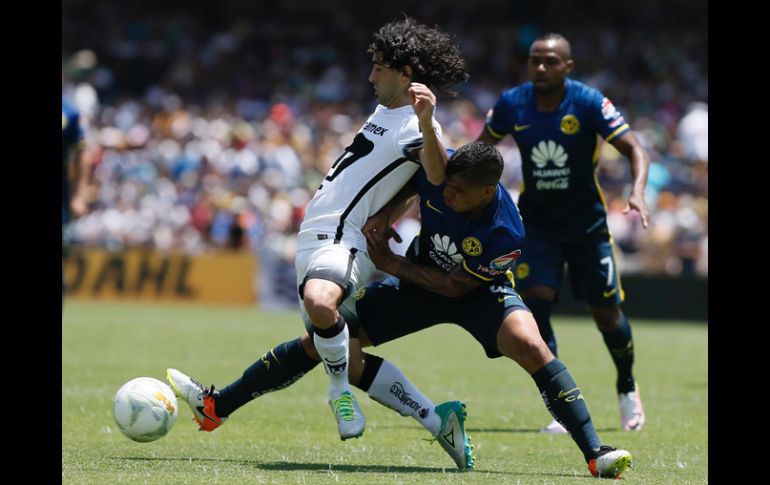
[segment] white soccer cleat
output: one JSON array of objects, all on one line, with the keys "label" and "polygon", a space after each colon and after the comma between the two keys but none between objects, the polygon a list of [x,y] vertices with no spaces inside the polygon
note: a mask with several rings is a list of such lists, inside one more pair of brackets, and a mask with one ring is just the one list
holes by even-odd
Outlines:
[{"label": "white soccer cleat", "polygon": [[358,438],[363,434],[365,427],[365,418],[360,408],[354,395],[348,391],[344,391],[337,398],[329,397],[329,404],[334,414],[337,421],[340,437],[343,441],[350,438]]},{"label": "white soccer cleat", "polygon": [[540,429],[541,433],[559,435],[564,434],[568,434],[568,430],[557,421],[555,419],[545,427]]},{"label": "white soccer cleat", "polygon": [[193,413],[193,418],[199,425],[200,430],[209,432],[214,430],[222,424],[228,418],[217,416],[215,409],[215,403],[213,395],[214,391],[214,386],[207,388],[195,380],[176,369],[168,368],[166,376],[167,380],[173,389],[176,395],[184,400],[189,406]]},{"label": "white soccer cleat", "polygon": [[596,458],[592,459],[588,462],[588,466],[589,470],[594,477],[601,478],[605,478],[620,479],[625,471],[632,466],[632,456],[627,450],[619,450],[610,446],[602,445],[598,451]]},{"label": "white soccer cleat", "polygon": [[639,393],[639,389],[637,384],[636,390],[626,393],[622,393],[618,395],[620,409],[621,429],[628,431],[638,431],[642,429],[646,420]]}]

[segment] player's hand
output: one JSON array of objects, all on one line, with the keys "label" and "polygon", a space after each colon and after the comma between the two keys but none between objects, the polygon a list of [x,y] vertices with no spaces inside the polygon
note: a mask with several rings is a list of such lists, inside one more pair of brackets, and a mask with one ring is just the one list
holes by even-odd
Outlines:
[{"label": "player's hand", "polygon": [[84,197],[76,196],[71,199],[70,208],[72,212],[75,216],[79,217],[83,215],[87,212],[87,203]]},{"label": "player's hand", "polygon": [[376,228],[364,233],[367,240],[368,254],[375,266],[379,269],[387,272],[389,267],[389,263],[393,261],[396,256],[390,249],[388,241],[392,237],[399,242],[403,241],[394,229],[389,227],[384,235],[379,233]]},{"label": "player's hand", "polygon": [[436,106],[436,96],[426,85],[419,83],[413,82],[409,89],[412,99],[412,105],[415,113],[421,121],[430,123]]},{"label": "player's hand", "polygon": [[647,228],[649,218],[648,209],[643,194],[632,191],[628,199],[622,214],[626,214],[632,210],[636,210],[640,215],[643,228]]},{"label": "player's hand", "polygon": [[380,211],[369,218],[364,226],[363,225],[362,232],[366,234],[373,231],[381,235],[386,234],[389,227],[389,219],[388,215],[383,212],[385,211]]}]

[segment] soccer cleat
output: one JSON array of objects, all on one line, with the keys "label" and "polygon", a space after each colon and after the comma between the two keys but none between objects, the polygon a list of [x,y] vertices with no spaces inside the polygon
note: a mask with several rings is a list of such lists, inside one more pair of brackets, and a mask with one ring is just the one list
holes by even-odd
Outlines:
[{"label": "soccer cleat", "polygon": [[645,423],[645,416],[640,397],[638,384],[636,390],[626,393],[622,393],[618,394],[620,407],[621,425],[622,430],[638,431],[642,429]]},{"label": "soccer cleat", "polygon": [[558,435],[561,434],[568,434],[567,429],[554,419],[550,424],[543,428],[540,429],[541,433]]},{"label": "soccer cleat", "polygon": [[438,433],[431,441],[438,441],[442,447],[453,459],[460,470],[465,469],[470,470],[474,468],[475,459],[473,455],[473,447],[470,436],[466,433],[465,426],[465,420],[467,416],[467,412],[466,405],[459,401],[449,401],[436,406],[435,412],[441,419],[441,426]]},{"label": "soccer cleat", "polygon": [[334,414],[338,424],[338,429],[341,440],[360,437],[363,433],[365,428],[365,418],[360,408],[354,395],[348,391],[344,391],[337,398],[329,397],[329,404]]},{"label": "soccer cleat", "polygon": [[211,432],[222,424],[227,418],[217,416],[215,410],[215,402],[213,397],[214,387],[206,388],[197,381],[175,369],[169,368],[167,371],[166,378],[177,396],[183,399],[190,407],[193,413],[193,418],[199,425],[199,430]]},{"label": "soccer cleat", "polygon": [[627,451],[623,450],[619,450],[610,446],[602,445],[598,451],[596,458],[591,459],[588,463],[589,470],[594,477],[601,478],[605,478],[620,479],[625,471],[632,466],[632,455]]}]

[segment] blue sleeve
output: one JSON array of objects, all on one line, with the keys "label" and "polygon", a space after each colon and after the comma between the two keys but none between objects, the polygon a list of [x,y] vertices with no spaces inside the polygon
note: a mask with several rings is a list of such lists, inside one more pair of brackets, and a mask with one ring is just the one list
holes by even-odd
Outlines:
[{"label": "blue sleeve", "polygon": [[591,95],[590,106],[591,118],[595,125],[598,132],[608,143],[631,129],[619,111],[614,106],[612,102],[599,91],[594,90],[592,97]]},{"label": "blue sleeve", "polygon": [[420,166],[408,183],[416,188],[418,194],[422,195],[428,188],[433,186],[427,179],[427,175],[421,164]]},{"label": "blue sleeve", "polygon": [[[522,238],[506,230],[500,228],[494,232],[483,242],[478,243],[481,250],[479,255],[466,257],[462,264],[466,271],[478,279],[487,282],[494,280],[497,276],[512,268],[515,261],[520,255]],[[463,241],[463,248],[466,249],[466,242],[469,238]],[[468,252],[464,251],[467,256]]]},{"label": "blue sleeve", "polygon": [[[412,177],[409,182],[411,185],[415,187],[418,192],[421,196],[427,191],[435,189],[436,186],[431,183],[427,180],[427,175],[422,165],[421,164],[417,171]],[[445,149],[449,158],[454,154],[455,150],[451,148],[445,148]]]},{"label": "blue sleeve", "polygon": [[514,124],[513,114],[514,112],[511,105],[504,92],[498,99],[492,109],[487,113],[485,129],[491,136],[497,140],[502,139],[505,135],[509,133],[511,128]]}]

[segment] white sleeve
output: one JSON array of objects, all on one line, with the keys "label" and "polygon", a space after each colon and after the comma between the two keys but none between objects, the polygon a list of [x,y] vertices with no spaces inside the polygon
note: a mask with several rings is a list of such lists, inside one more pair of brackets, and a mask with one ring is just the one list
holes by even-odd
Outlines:
[{"label": "white sleeve", "polygon": [[[423,137],[419,127],[419,123],[416,116],[412,116],[403,123],[396,137],[394,137],[394,148],[399,155],[419,163],[419,158],[415,159],[412,155],[413,150],[422,148],[423,142]],[[440,124],[433,117],[432,121],[434,129],[438,136],[439,140],[443,142],[443,132]]]}]

